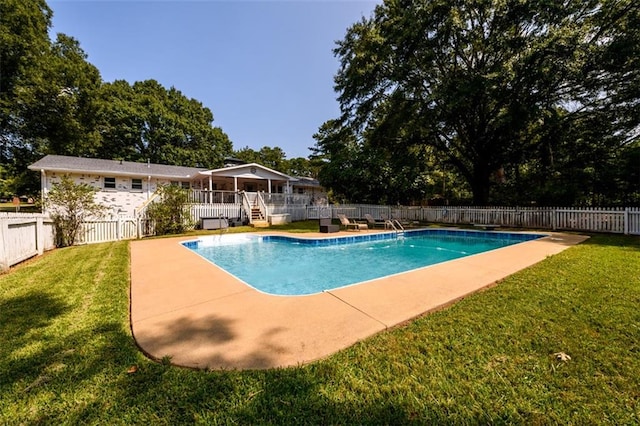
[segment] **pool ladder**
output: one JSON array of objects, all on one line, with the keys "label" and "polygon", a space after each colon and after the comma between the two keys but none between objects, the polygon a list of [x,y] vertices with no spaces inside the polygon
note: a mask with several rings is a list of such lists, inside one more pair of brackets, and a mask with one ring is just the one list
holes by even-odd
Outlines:
[{"label": "pool ladder", "polygon": [[228,233],[228,226],[226,227],[222,227],[222,225],[219,229],[219,235],[218,239],[221,240],[222,238],[223,233]]},{"label": "pool ladder", "polygon": [[389,228],[393,229],[396,233],[396,235],[404,235],[405,230],[401,223],[396,219],[386,219],[385,222],[385,228]]}]

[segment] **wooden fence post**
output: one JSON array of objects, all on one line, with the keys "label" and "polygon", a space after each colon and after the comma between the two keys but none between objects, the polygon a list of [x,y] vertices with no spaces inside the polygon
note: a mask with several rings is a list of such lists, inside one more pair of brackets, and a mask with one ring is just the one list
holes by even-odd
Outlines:
[{"label": "wooden fence post", "polygon": [[624,235],[629,235],[629,226],[630,212],[630,208],[628,207],[625,208],[623,219],[624,221]]}]

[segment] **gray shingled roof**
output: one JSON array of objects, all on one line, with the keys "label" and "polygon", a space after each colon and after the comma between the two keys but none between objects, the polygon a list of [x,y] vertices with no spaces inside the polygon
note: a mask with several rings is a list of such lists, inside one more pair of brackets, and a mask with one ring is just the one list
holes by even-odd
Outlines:
[{"label": "gray shingled roof", "polygon": [[298,182],[296,183],[299,185],[303,185],[311,187],[321,187],[320,182],[316,179],[308,177],[297,177]]},{"label": "gray shingled roof", "polygon": [[106,174],[136,176],[149,176],[167,178],[190,178],[196,175],[200,171],[207,170],[203,168],[198,168],[145,163],[76,157],[55,155],[48,155],[28,167],[30,170],[41,171],[39,170],[62,172],[86,173],[89,174]]}]

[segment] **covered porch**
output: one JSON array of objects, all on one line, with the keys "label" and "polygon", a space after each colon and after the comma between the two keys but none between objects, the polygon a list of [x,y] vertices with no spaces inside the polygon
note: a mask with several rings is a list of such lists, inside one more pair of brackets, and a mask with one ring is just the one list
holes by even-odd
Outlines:
[{"label": "covered porch", "polygon": [[219,191],[237,193],[242,191],[247,192],[256,192],[288,194],[292,192],[292,183],[297,181],[297,179],[255,163],[233,166],[199,172],[193,179],[197,184],[194,186],[202,191]]},{"label": "covered porch", "polygon": [[247,220],[253,224],[269,221],[269,211],[268,204],[278,203],[283,205],[290,202],[301,201],[299,196],[296,201],[291,198],[293,194],[292,185],[297,179],[255,163],[251,163],[200,172],[193,178],[191,188],[189,200],[193,205],[199,205],[206,209],[214,209],[218,211],[225,211],[229,209],[239,212],[236,217],[242,221]]},{"label": "covered porch", "polygon": [[255,203],[258,193],[265,204],[275,206],[298,205],[304,206],[311,205],[327,205],[327,196],[325,191],[315,179],[307,178],[295,178],[255,163],[252,163],[199,172],[192,180],[189,201],[194,204],[243,204],[243,193],[250,198],[251,202]]}]

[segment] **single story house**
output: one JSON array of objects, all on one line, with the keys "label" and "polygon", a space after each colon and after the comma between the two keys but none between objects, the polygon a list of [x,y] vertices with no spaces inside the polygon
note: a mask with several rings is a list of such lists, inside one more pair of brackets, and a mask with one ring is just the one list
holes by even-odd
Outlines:
[{"label": "single story house", "polygon": [[41,179],[41,191],[43,200],[56,182],[64,175],[68,175],[77,183],[85,183],[97,189],[95,201],[110,208],[111,215],[134,216],[152,199],[160,186],[169,184],[178,185],[190,190],[192,202],[201,204],[224,203],[243,203],[237,198],[240,193],[260,193],[272,203],[287,202],[299,204],[311,204],[318,200],[326,200],[325,192],[316,180],[304,178],[295,178],[256,163],[240,164],[235,160],[232,165],[218,169],[209,170],[200,168],[89,158],[54,155],[47,155],[27,168],[40,173]]}]

